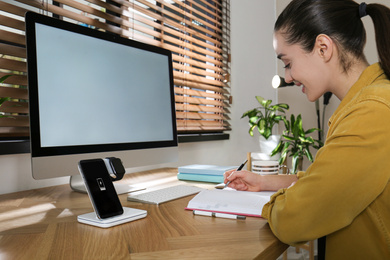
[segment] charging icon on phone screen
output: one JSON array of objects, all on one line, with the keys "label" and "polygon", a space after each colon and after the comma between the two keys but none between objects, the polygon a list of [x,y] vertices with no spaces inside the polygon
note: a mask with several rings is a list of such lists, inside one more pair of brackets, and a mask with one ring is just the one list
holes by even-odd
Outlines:
[{"label": "charging icon on phone screen", "polygon": [[102,178],[97,178],[97,182],[99,187],[101,191],[105,191],[106,189],[106,187],[105,186]]}]

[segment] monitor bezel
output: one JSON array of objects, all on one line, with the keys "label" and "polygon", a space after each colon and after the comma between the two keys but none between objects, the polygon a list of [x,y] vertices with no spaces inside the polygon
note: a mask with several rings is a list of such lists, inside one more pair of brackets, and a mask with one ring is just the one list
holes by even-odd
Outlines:
[{"label": "monitor bezel", "polygon": [[[29,102],[30,110],[35,112],[29,114],[30,122],[30,131],[31,153],[32,157],[41,157],[61,155],[82,154],[131,150],[154,148],[173,147],[178,145],[176,121],[176,114],[174,98],[174,85],[173,76],[172,55],[171,51],[155,46],[124,38],[118,35],[89,28],[47,16],[31,12],[27,12],[25,17],[26,21],[26,35],[28,76]],[[134,142],[126,143],[104,144],[45,147],[41,147],[39,116],[38,83],[37,72],[36,37],[36,24],[41,24],[76,33],[127,46],[133,47],[144,50],[164,55],[168,58],[170,89],[171,106],[172,128],[172,140],[162,141]]]}]

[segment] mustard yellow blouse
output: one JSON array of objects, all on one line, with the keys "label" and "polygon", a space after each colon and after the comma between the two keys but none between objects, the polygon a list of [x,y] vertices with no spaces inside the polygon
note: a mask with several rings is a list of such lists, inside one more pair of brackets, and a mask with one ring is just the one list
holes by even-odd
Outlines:
[{"label": "mustard yellow blouse", "polygon": [[326,235],[326,259],[334,260],[341,259],[390,259],[390,107],[390,83],[378,63],[370,66],[363,72],[359,79],[351,88],[329,121],[329,129],[324,147],[318,151],[313,164],[304,172],[299,172],[296,184],[290,188],[279,190],[263,209],[262,215],[267,219],[274,234],[282,241],[291,245],[297,245]]}]

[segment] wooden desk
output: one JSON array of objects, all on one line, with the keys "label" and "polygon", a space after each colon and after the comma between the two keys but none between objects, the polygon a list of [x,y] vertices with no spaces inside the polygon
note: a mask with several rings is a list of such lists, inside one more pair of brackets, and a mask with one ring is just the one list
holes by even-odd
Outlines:
[{"label": "wooden desk", "polygon": [[[153,205],[129,202],[126,195],[119,196],[123,206],[148,210],[148,217],[108,229],[103,229],[83,224],[77,222],[78,215],[94,211],[87,195],[72,191],[68,185],[51,187],[9,194],[0,196],[0,259],[164,259],[275,259],[283,253],[288,246],[280,242],[272,233],[265,219],[249,217],[245,220],[236,220],[198,216],[194,216],[191,211],[183,210],[192,196],[159,205]],[[171,168],[162,169],[126,175],[124,180],[129,183],[141,182],[150,187],[175,185],[179,182],[176,177],[177,169]],[[213,185],[196,183],[192,184],[209,187]]]}]

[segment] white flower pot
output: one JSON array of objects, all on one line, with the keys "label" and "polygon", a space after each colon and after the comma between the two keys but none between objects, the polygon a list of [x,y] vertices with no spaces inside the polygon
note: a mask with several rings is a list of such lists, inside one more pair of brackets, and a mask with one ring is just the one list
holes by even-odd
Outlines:
[{"label": "white flower pot", "polygon": [[269,156],[271,155],[272,151],[276,148],[279,143],[281,136],[279,135],[272,135],[267,139],[266,139],[261,135],[260,134],[259,140],[260,148],[260,152],[268,155]]}]

